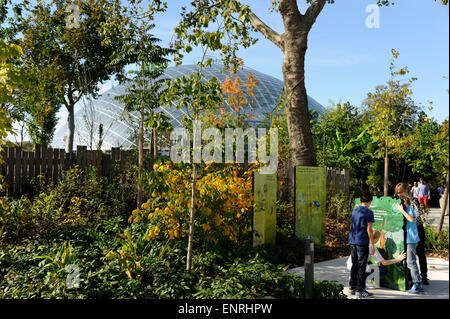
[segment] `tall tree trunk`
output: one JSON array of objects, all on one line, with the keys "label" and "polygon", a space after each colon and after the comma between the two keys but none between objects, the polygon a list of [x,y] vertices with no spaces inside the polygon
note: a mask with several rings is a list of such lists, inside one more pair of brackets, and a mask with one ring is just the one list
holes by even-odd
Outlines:
[{"label": "tall tree trunk", "polygon": [[388,149],[386,145],[385,149],[384,166],[384,196],[388,196],[388,190],[389,172],[389,158]]},{"label": "tall tree trunk", "polygon": [[139,150],[138,155],[138,174],[137,195],[137,203],[138,209],[142,204],[142,191],[141,178],[143,174],[144,156],[143,157],[144,149],[143,151],[144,139],[144,115],[142,111],[140,114],[139,136],[138,146]]},{"label": "tall tree trunk", "polygon": [[68,124],[68,128],[66,140],[66,153],[70,153],[71,154],[73,150],[74,136],[75,125],[74,110],[74,103],[73,98],[69,94],[68,100],[66,106],[68,113],[68,119],[67,117]]},{"label": "tall tree trunk", "polygon": [[194,163],[193,166],[192,180],[191,199],[190,217],[189,226],[189,232],[187,252],[186,271],[190,271],[192,267],[192,260],[193,244],[195,225],[194,220],[195,222],[195,191],[197,179],[197,167]]},{"label": "tall tree trunk", "polygon": [[290,154],[290,159],[289,180],[292,187],[290,194],[291,202],[295,201],[294,178],[294,171],[296,166],[316,166],[316,159],[312,135],[310,127],[310,120],[307,93],[305,83],[305,72],[304,70],[307,47],[308,33],[312,25],[301,23],[293,17],[285,16],[285,32],[282,36],[284,57],[283,63],[284,95],[286,106],[286,116],[289,140]]},{"label": "tall tree trunk", "polygon": [[316,166],[316,160],[311,130],[307,95],[304,78],[304,64],[307,47],[307,31],[299,31],[286,35],[284,62],[283,63],[284,87],[284,92],[286,100],[286,110],[288,131],[290,143],[290,151],[293,167],[298,166]]},{"label": "tall tree trunk", "polygon": [[441,209],[441,213],[439,225],[438,230],[439,234],[440,233],[442,229],[445,215],[447,208],[449,197],[448,190],[449,192],[449,174],[448,172],[446,178],[446,182],[445,191],[443,197],[444,198],[444,202]]},{"label": "tall tree trunk", "polygon": [[[304,14],[300,13],[296,0],[279,0],[278,8],[284,23],[284,34],[279,34],[268,26],[262,21],[252,12],[250,14],[250,20],[254,28],[260,32],[268,39],[278,46],[284,54],[283,68],[284,86],[284,93],[286,100],[286,108],[288,132],[290,141],[290,151],[292,167],[299,166],[316,166],[316,160],[311,131],[304,71],[305,57],[307,49],[308,34],[325,5],[327,0],[314,0]],[[290,172],[291,179],[294,172]]]},{"label": "tall tree trunk", "polygon": [[157,131],[155,127],[153,130],[153,157],[156,162],[157,155],[158,157],[158,153],[157,136]]},{"label": "tall tree trunk", "polygon": [[150,162],[150,170],[153,170],[153,167],[156,162],[156,160],[154,156],[153,155],[153,151],[152,153],[153,147],[152,141],[153,139],[153,130],[150,131],[151,136],[150,140],[149,138],[148,146]]}]

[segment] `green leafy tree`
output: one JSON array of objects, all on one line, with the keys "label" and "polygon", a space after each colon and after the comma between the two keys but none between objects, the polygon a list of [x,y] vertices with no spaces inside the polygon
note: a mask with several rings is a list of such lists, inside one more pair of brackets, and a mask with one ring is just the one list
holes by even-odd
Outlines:
[{"label": "green leafy tree", "polygon": [[[20,46],[13,44],[9,44],[2,39],[0,42],[0,153],[5,142],[5,139],[9,134],[14,133],[12,125],[13,121],[13,117],[11,115],[11,109],[7,107],[14,99],[13,97],[16,87],[26,82],[23,74],[20,69],[18,69],[12,61],[23,54],[22,48]],[[2,180],[3,178],[0,174],[0,191],[2,188]],[[4,163],[0,154],[0,164]]]},{"label": "green leafy tree", "polygon": [[429,181],[434,179],[437,167],[433,166],[437,164],[440,165],[439,161],[436,160],[440,152],[445,150],[445,148],[440,148],[444,145],[438,145],[437,138],[441,128],[437,122],[424,116],[421,116],[413,131],[405,138],[403,150],[406,162],[411,168],[413,173],[419,175]]},{"label": "green leafy tree", "polygon": [[[206,57],[209,47],[209,43],[205,42],[202,59],[198,63],[198,70],[189,76],[184,76],[166,81],[167,89],[161,97],[161,103],[167,105],[175,103],[178,109],[183,109],[186,113],[185,117],[183,121],[185,127],[190,129],[195,133],[196,125],[205,111],[216,109],[217,105],[221,105],[223,98],[221,86],[216,76],[206,82],[202,80],[204,68],[210,65],[212,61]],[[193,158],[192,169],[189,230],[186,265],[186,270],[189,272],[192,268],[193,244],[194,240],[196,204],[196,188],[198,173],[198,165],[201,164],[201,159]],[[195,153],[197,147],[201,147],[201,137],[194,136],[193,148]],[[189,157],[191,156],[189,151]]]},{"label": "green leafy tree", "polygon": [[[145,122],[150,120],[155,111],[158,107],[164,81],[162,77],[168,61],[165,57],[172,52],[170,49],[163,48],[155,44],[160,41],[147,32],[154,26],[143,26],[138,32],[138,37],[128,38],[121,51],[116,54],[113,63],[128,63],[136,62],[137,69],[129,72],[134,76],[130,78],[122,77],[120,81],[125,81],[130,85],[126,88],[127,93],[123,95],[114,97],[115,99],[125,104],[125,112],[137,112],[139,115],[139,128],[138,147],[139,151],[138,160],[138,178],[141,179],[144,168],[144,130]],[[139,208],[142,203],[142,186],[138,182],[137,202]]]},{"label": "green leafy tree", "polygon": [[340,103],[333,107],[327,109],[324,114],[319,117],[313,122],[312,129],[319,165],[323,166],[341,168],[351,168],[360,163],[363,159],[363,144],[367,144],[367,133],[363,125],[361,125],[363,117],[356,107],[348,103]]},{"label": "green leafy tree", "polygon": [[[182,60],[183,52],[189,53],[194,45],[196,46],[208,44],[213,51],[219,51],[223,57],[224,64],[232,63],[236,65],[236,54],[240,47],[248,47],[256,42],[256,38],[251,36],[251,32],[255,31],[272,42],[282,50],[284,56],[283,63],[284,93],[285,99],[287,124],[290,144],[290,154],[293,165],[312,166],[317,165],[310,126],[304,69],[309,33],[327,3],[334,3],[334,0],[305,0],[309,5],[305,12],[301,13],[298,7],[297,0],[271,0],[270,10],[278,12],[281,16],[284,24],[284,32],[280,34],[275,31],[254,14],[249,5],[244,5],[240,0],[199,0],[191,3],[191,8],[184,7],[180,24],[175,30],[177,37],[173,44],[179,53],[178,62]],[[392,1],[380,0],[378,6],[388,6]],[[220,25],[218,29],[210,29],[213,24]],[[447,5],[447,0],[441,2]]]},{"label": "green leafy tree", "polygon": [[369,131],[372,136],[373,140],[379,144],[378,154],[384,158],[384,195],[388,196],[389,166],[390,150],[394,147],[398,146],[399,140],[410,133],[414,124],[417,119],[418,109],[411,97],[412,93],[409,86],[417,79],[413,77],[405,82],[398,78],[406,75],[410,72],[407,67],[396,69],[395,62],[399,55],[398,51],[392,50],[392,57],[390,65],[390,79],[386,85],[378,86],[373,93],[369,93],[367,98],[364,103],[369,107],[366,122],[369,123]]},{"label": "green leafy tree", "polygon": [[162,112],[157,112],[159,113],[151,112],[149,118],[144,125],[151,130],[152,134],[152,140],[149,144],[149,150],[153,150],[153,158],[155,162],[158,155],[158,135],[163,134],[170,130],[172,126],[168,117]]},{"label": "green leafy tree", "polygon": [[[110,32],[106,38],[103,33],[103,28],[113,15],[105,0],[95,1],[91,0],[70,2],[59,0],[37,1],[32,4],[28,1],[22,1],[16,20],[12,24],[16,40],[24,50],[23,63],[23,69],[25,73],[37,74],[37,84],[43,84],[40,75],[45,74],[46,85],[32,86],[38,91],[30,94],[36,102],[34,106],[41,110],[30,112],[39,114],[38,119],[50,109],[55,112],[57,108],[48,97],[58,97],[58,105],[64,105],[68,112],[68,130],[66,139],[66,152],[72,152],[75,126],[74,116],[76,103],[85,95],[96,96],[99,88],[99,84],[107,80],[113,75],[122,73],[124,65],[109,65],[110,59],[112,54],[124,44],[119,32]],[[71,12],[68,8],[69,3],[77,6],[77,12]]]},{"label": "green leafy tree", "polygon": [[449,123],[446,119],[442,124],[438,124],[436,121],[425,116],[422,116],[419,121],[412,134],[406,139],[407,161],[414,173],[418,173],[427,180],[437,185],[441,184],[444,179],[446,184],[444,196],[444,207],[442,207],[441,219],[439,226],[439,232],[441,231],[444,216],[448,199],[449,175]]}]

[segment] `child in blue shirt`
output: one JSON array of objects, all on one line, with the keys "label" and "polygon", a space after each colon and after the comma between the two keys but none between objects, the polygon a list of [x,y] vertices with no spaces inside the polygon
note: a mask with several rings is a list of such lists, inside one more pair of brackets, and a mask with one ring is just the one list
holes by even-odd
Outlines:
[{"label": "child in blue shirt", "polygon": [[418,244],[420,240],[417,227],[416,220],[416,216],[414,210],[411,206],[411,200],[407,197],[402,197],[404,203],[406,207],[406,212],[403,208],[401,204],[396,205],[398,210],[403,214],[407,221],[406,229],[407,235],[407,266],[410,270],[413,283],[413,287],[409,290],[407,290],[407,293],[414,294],[423,294],[424,290],[422,285],[422,281],[416,261],[416,249]]}]

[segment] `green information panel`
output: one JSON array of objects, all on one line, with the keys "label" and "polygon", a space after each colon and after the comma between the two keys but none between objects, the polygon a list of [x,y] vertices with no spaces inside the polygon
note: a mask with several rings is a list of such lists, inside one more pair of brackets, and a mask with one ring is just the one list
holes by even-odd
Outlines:
[{"label": "green information panel", "polygon": [[315,243],[323,244],[325,240],[326,187],[326,167],[314,167],[296,166],[295,171],[295,233],[297,237],[302,238],[312,237]]},{"label": "green information panel", "polygon": [[[373,228],[379,230],[381,235],[379,242],[375,245],[385,259],[393,259],[398,257],[401,252],[405,250],[403,225],[404,219],[402,213],[397,210],[396,205],[402,201],[389,197],[382,197],[380,198],[374,197],[370,208],[374,214],[374,221]],[[405,267],[403,263],[398,263],[387,266],[380,266],[380,285],[392,289],[406,291],[405,274]],[[355,203],[355,207],[360,206],[360,199],[358,198]]]},{"label": "green information panel", "polygon": [[277,174],[262,174],[258,172],[254,172],[253,187],[255,200],[255,204],[253,212],[253,242],[254,246],[266,244],[275,244],[276,238],[276,211],[277,187]]}]

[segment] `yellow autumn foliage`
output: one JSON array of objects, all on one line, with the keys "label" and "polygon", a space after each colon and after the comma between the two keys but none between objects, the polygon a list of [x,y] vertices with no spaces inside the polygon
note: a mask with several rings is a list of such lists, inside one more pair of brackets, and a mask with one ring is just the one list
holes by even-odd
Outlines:
[{"label": "yellow autumn foliage", "polygon": [[[252,172],[258,168],[256,166],[244,171],[236,164],[232,164],[220,169],[215,169],[209,165],[204,169],[200,171],[196,185],[195,211],[196,238],[201,244],[216,243],[222,239],[238,241],[241,236],[246,234],[251,220],[249,213],[254,201],[252,191]],[[189,229],[189,218],[191,207],[191,186],[190,177],[192,173],[190,170],[182,170],[170,163],[160,165],[154,164],[154,182],[151,186],[153,190],[151,197],[147,202],[141,205],[141,210],[135,209],[129,219],[129,223],[148,223],[148,231],[144,239],[151,240],[159,236],[163,236],[169,239],[173,240],[187,236]]]}]

